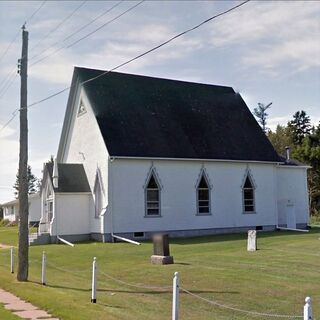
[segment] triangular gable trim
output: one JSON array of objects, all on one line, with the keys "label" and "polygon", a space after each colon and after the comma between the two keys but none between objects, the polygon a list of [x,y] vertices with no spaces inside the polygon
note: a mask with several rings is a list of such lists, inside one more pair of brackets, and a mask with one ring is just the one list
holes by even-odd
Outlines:
[{"label": "triangular gable trim", "polygon": [[196,190],[197,189],[201,181],[202,177],[204,177],[210,190],[214,187],[213,186],[211,183],[209,176],[205,167],[203,166],[202,166],[199,173],[195,186]]},{"label": "triangular gable trim", "polygon": [[143,186],[143,189],[146,189],[148,185],[150,179],[152,175],[153,175],[160,190],[164,189],[163,188],[163,186],[159,177],[159,175],[155,167],[152,163],[149,169],[147,176],[145,180],[145,182]]},{"label": "triangular gable trim", "polygon": [[243,189],[247,178],[248,177],[251,183],[254,190],[258,187],[257,186],[252,174],[251,170],[248,165],[246,169],[242,180],[241,189]]}]

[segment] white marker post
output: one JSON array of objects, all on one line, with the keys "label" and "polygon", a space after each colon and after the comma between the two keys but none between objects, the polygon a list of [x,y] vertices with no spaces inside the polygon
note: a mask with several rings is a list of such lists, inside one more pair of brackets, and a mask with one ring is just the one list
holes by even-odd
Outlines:
[{"label": "white marker post", "polygon": [[11,246],[10,253],[10,267],[11,273],[14,273],[14,250],[13,252],[14,248],[12,247]]},{"label": "white marker post", "polygon": [[173,284],[173,292],[172,311],[172,320],[178,320],[179,318],[179,273],[177,272],[174,273]]},{"label": "white marker post", "polygon": [[310,297],[306,297],[305,299],[304,312],[304,318],[302,319],[307,320],[313,320],[312,307],[311,303],[311,299]]},{"label": "white marker post", "polygon": [[96,303],[96,275],[97,269],[96,258],[95,256],[93,260],[92,271],[92,290],[91,301],[92,303]]},{"label": "white marker post", "polygon": [[46,255],[45,251],[43,251],[42,258],[42,265],[41,280],[42,285],[46,285]]}]

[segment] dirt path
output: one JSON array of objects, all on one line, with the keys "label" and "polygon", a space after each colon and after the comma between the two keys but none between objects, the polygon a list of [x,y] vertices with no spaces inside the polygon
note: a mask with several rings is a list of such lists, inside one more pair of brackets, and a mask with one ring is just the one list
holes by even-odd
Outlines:
[{"label": "dirt path", "polygon": [[0,249],[7,249],[13,247],[8,245],[3,244],[0,243]]}]

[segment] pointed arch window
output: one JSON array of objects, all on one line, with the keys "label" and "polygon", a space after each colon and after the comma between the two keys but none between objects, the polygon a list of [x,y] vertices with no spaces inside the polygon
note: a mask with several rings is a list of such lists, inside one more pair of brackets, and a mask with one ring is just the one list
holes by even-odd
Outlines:
[{"label": "pointed arch window", "polygon": [[206,215],[210,214],[210,187],[208,182],[204,174],[203,173],[197,187],[197,214],[200,215]]},{"label": "pointed arch window", "polygon": [[152,172],[149,179],[145,189],[145,196],[146,212],[146,216],[160,216],[160,187],[155,175],[154,172]]},{"label": "pointed arch window", "polygon": [[252,180],[249,174],[247,174],[243,187],[243,207],[244,213],[254,213],[255,211],[255,202],[254,185]]}]

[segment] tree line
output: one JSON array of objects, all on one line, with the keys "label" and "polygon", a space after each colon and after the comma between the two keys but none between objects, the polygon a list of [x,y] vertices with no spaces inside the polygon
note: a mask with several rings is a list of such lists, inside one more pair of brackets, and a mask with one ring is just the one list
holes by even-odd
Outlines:
[{"label": "tree line", "polygon": [[259,103],[257,108],[252,111],[275,149],[279,155],[285,155],[285,147],[289,147],[291,151],[291,158],[296,160],[311,167],[308,171],[309,203],[311,215],[320,215],[320,122],[315,126],[311,124],[311,119],[304,110],[298,111],[293,114],[292,119],[288,121],[286,125],[277,125],[275,131],[270,130],[266,126],[268,114],[266,112],[267,109],[264,104]]}]

